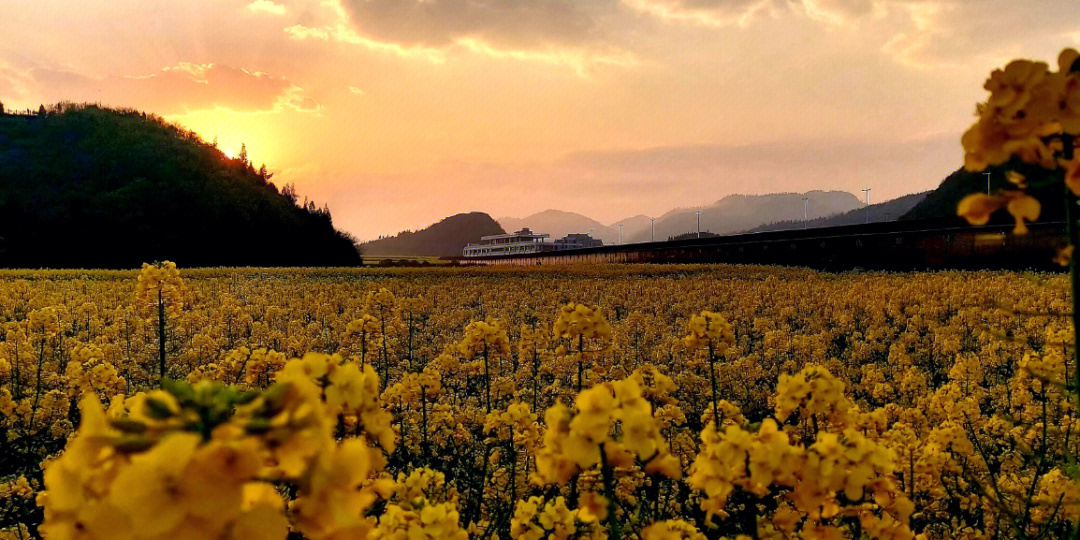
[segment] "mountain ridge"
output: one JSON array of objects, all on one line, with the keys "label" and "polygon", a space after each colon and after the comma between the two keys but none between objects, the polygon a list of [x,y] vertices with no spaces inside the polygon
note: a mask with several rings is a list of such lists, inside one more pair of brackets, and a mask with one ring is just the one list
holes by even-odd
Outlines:
[{"label": "mountain ridge", "polygon": [[593,236],[609,244],[618,243],[620,239],[618,224],[623,224],[622,242],[643,242],[652,239],[654,224],[656,241],[697,230],[696,211],[702,210],[701,230],[722,234],[741,232],[776,220],[803,218],[803,196],[808,198],[807,210],[809,217],[816,218],[843,213],[861,206],[856,195],[842,191],[812,190],[804,193],[788,192],[760,195],[734,194],[725,196],[706,206],[674,208],[655,218],[655,224],[650,217],[640,214],[606,225],[583,214],[555,209],[548,209],[522,218],[502,217],[497,220],[504,229],[511,232],[527,227],[535,232],[550,233],[553,240],[571,233],[586,233],[593,228]]},{"label": "mountain ridge", "polygon": [[594,219],[578,213],[554,209],[547,209],[522,218],[504,217],[497,220],[500,225],[508,232],[513,232],[526,227],[535,232],[551,234],[551,240],[557,239],[572,233],[590,233],[589,229],[593,229],[593,237],[603,240],[606,245],[618,242],[618,233],[617,228],[610,227]]},{"label": "mountain ridge", "polygon": [[805,222],[792,220],[775,222],[756,227],[744,232],[751,233],[778,231],[805,228],[816,228],[859,224],[863,223],[899,220],[913,208],[923,201],[933,190],[926,191],[907,195],[879,203],[872,204],[868,207],[859,208],[843,213],[809,220]]},{"label": "mountain ridge", "polygon": [[[655,220],[655,240],[662,240],[697,230],[697,211],[701,211],[701,231],[719,234],[730,234],[747,230],[770,221],[789,219],[801,219],[805,208],[808,217],[824,217],[857,208],[859,204],[857,197],[848,192],[837,191],[812,190],[804,193],[789,192],[760,195],[735,194],[726,196],[709,205],[695,208],[679,208],[670,210]],[[650,241],[649,231],[642,231],[627,238],[628,242]],[[804,196],[807,200],[804,208]]]}]

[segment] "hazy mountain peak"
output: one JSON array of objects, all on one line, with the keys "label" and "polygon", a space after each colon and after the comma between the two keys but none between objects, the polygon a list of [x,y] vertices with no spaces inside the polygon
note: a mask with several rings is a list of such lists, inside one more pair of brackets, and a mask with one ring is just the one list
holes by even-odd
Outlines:
[{"label": "hazy mountain peak", "polygon": [[404,231],[392,237],[371,241],[361,245],[365,256],[434,256],[449,257],[460,256],[465,245],[471,242],[478,242],[482,236],[502,234],[506,231],[487,214],[482,212],[469,212],[450,216],[426,228],[416,231]]}]

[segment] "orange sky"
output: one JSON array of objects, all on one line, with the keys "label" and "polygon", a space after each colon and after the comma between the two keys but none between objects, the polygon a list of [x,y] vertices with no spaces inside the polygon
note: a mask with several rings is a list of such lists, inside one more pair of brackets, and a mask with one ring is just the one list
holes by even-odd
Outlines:
[{"label": "orange sky", "polygon": [[869,185],[873,202],[931,188],[962,163],[958,138],[970,122],[987,73],[1014,56],[1053,60],[1064,46],[1080,46],[1080,4],[1074,1],[956,0],[207,0],[135,0],[38,1],[4,3],[0,14],[0,99],[9,109],[67,100],[133,107],[161,114],[236,152],[244,142],[252,158],[275,172],[275,183],[295,182],[301,194],[330,205],[336,225],[364,239],[424,226],[455,212],[479,210],[498,216],[521,216],[549,208],[580,212],[607,223],[637,214],[658,215],[672,208],[708,204],[728,194],[839,188],[859,195]]}]

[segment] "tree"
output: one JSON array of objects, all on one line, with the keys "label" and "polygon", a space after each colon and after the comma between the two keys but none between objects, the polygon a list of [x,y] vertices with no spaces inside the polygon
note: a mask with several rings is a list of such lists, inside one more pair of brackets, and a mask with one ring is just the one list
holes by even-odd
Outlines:
[{"label": "tree", "polygon": [[242,143],[240,152],[239,156],[238,156],[242,164],[247,165],[248,163],[248,154],[246,148],[246,144]]},{"label": "tree", "polygon": [[37,115],[42,117],[46,116],[47,113],[45,107],[42,105],[40,105],[39,108]]},{"label": "tree", "polygon": [[298,196],[294,183],[287,183],[282,189],[281,194],[285,197],[294,205],[297,203]]},{"label": "tree", "polygon": [[2,102],[0,102],[0,115],[1,115],[5,114],[5,110]]}]

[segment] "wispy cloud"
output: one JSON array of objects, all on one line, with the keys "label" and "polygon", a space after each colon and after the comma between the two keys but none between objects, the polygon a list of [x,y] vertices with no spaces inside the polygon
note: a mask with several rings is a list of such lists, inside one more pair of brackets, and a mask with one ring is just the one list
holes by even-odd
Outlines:
[{"label": "wispy cloud", "polygon": [[628,7],[649,15],[657,17],[663,21],[692,23],[716,27],[734,25],[745,27],[753,22],[755,18],[764,14],[774,14],[781,6],[774,0],[725,0],[705,1],[683,0],[622,0]]},{"label": "wispy cloud", "polygon": [[318,113],[322,109],[302,88],[283,77],[244,68],[212,63],[180,62],[149,73],[140,73],[115,77],[94,77],[59,68],[37,67],[30,69],[21,79],[32,92],[42,97],[42,101],[83,100],[122,106],[137,105],[163,115],[169,115],[192,111],[216,109],[255,113],[278,112],[288,109],[299,112]]},{"label": "wispy cloud", "polygon": [[266,13],[274,15],[283,15],[287,13],[287,8],[270,0],[255,0],[247,5],[247,9],[251,11]]}]

